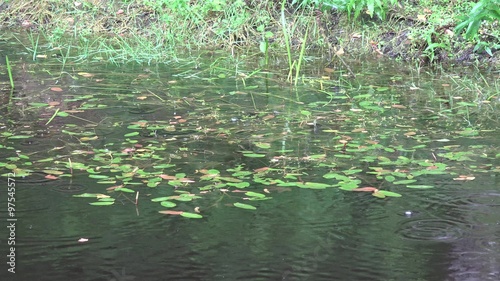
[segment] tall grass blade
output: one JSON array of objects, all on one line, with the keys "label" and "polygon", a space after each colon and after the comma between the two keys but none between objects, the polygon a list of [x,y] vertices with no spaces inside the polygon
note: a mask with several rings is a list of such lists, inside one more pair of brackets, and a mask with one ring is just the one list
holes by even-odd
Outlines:
[{"label": "tall grass blade", "polygon": [[281,12],[281,21],[285,43],[288,57],[289,69],[291,74],[291,72],[293,67],[292,60],[291,52],[290,39],[290,35],[287,28],[287,25],[284,10],[285,12],[285,6],[286,0],[284,0],[282,1]]},{"label": "tall grass blade", "polygon": [[301,50],[299,56],[298,62],[296,67],[295,86],[297,86],[297,83],[300,71],[302,61],[303,61],[304,56],[305,52],[305,48],[308,35],[308,29],[306,29],[306,30],[301,47]]},{"label": "tall grass blade", "polygon": [[11,89],[14,89],[15,87],[12,74],[12,71],[8,57],[9,56],[4,57],[6,58],[6,63],[9,79],[10,81]]}]

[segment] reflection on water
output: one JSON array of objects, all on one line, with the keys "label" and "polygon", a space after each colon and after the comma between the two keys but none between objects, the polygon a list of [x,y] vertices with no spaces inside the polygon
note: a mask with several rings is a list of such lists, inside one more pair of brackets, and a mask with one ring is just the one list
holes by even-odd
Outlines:
[{"label": "reflection on water", "polygon": [[[101,78],[75,80],[72,90],[47,96],[59,100],[73,116],[57,117],[46,132],[39,128],[54,113],[54,108],[45,107],[33,112],[40,115],[22,117],[23,125],[11,131],[26,134],[27,138],[2,140],[1,158],[29,155],[31,163],[18,163],[35,170],[30,176],[17,179],[18,224],[16,230],[18,264],[16,280],[442,280],[459,281],[499,279],[500,249],[500,194],[495,172],[498,159],[491,156],[499,140],[490,132],[473,139],[467,136],[462,119],[449,116],[428,98],[400,93],[397,88],[386,90],[398,73],[367,72],[361,84],[378,84],[383,86],[348,89],[335,85],[334,94],[314,89],[314,81],[293,93],[269,75],[246,80],[244,85],[236,76],[226,80],[207,72],[205,79],[181,76],[190,69],[164,68],[152,82],[137,80],[137,69],[110,69],[106,72],[89,65],[88,71]],[[215,190],[192,202],[177,202],[179,209],[192,211],[196,206],[201,208],[204,218],[196,220],[157,214],[165,208],[151,202],[151,198],[173,195],[173,190],[196,192],[209,183],[201,181],[199,170],[217,168],[224,172],[239,165],[250,171],[268,166],[276,169],[280,180],[331,182],[323,174],[342,171],[360,179],[362,186],[374,186],[403,194],[400,198],[376,198],[368,193],[358,193],[332,188],[317,190],[253,182],[247,190],[260,192],[266,187],[272,200],[250,201],[258,207],[255,211],[237,209],[232,204],[237,194]],[[197,180],[191,185],[146,187],[146,178],[126,179],[136,165],[146,172],[161,164],[176,164],[161,173],[172,175],[182,173]],[[83,193],[105,193],[108,186],[131,182],[140,191],[139,204],[134,206],[133,195],[123,195],[111,206],[96,207],[71,195]],[[434,187],[429,189],[416,189],[392,183],[416,172],[438,169],[438,164],[447,164],[445,172],[420,176],[418,185]],[[92,170],[109,172],[116,183],[102,183],[89,177],[83,163],[93,163]],[[68,168],[70,158],[75,172],[55,180],[48,178],[44,169]],[[399,178],[391,179],[375,172],[393,169]],[[461,175],[475,174],[476,180],[466,181],[452,180]],[[261,153],[266,157],[248,158],[242,156],[242,151]],[[379,100],[365,100],[367,91]],[[493,127],[498,124],[491,120],[485,127]],[[426,81],[418,81],[421,87],[426,87]],[[142,91],[152,85],[159,88]],[[77,242],[84,237],[88,242]]]}]

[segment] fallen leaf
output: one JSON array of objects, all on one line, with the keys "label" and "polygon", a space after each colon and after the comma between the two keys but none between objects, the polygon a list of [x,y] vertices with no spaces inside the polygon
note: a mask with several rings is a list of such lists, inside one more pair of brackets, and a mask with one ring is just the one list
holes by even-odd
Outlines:
[{"label": "fallen leaf", "polygon": [[363,187],[361,188],[357,188],[350,190],[353,191],[368,192],[377,192],[378,190],[377,188],[373,187]]},{"label": "fallen leaf", "polygon": [[56,92],[61,92],[64,90],[62,88],[58,87],[51,87],[50,90]]},{"label": "fallen leaf", "polygon": [[184,212],[182,211],[166,210],[164,211],[159,211],[159,213],[163,214],[178,215],[182,214]]}]

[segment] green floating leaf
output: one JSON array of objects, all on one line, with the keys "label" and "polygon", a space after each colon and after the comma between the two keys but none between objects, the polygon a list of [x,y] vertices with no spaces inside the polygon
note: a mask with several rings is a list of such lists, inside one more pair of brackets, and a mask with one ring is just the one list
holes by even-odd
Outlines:
[{"label": "green floating leaf", "polygon": [[434,186],[428,185],[407,185],[406,187],[410,188],[419,189],[425,189],[434,188]]},{"label": "green floating leaf", "polygon": [[107,179],[110,177],[106,175],[92,174],[91,174],[90,173],[89,178],[100,179]]},{"label": "green floating leaf", "polygon": [[97,202],[88,203],[91,205],[98,206],[105,206],[114,204],[114,201],[99,201]]},{"label": "green floating leaf", "polygon": [[203,218],[203,216],[199,214],[187,212],[184,212],[181,214],[180,215],[187,218],[193,218],[198,219]]},{"label": "green floating leaf", "polygon": [[261,158],[266,156],[265,154],[249,153],[245,154],[243,154],[243,156],[253,158]]},{"label": "green floating leaf", "polygon": [[347,170],[341,171],[346,175],[351,175],[362,172],[364,170],[360,169],[349,169],[351,170]]},{"label": "green floating leaf", "polygon": [[160,204],[165,207],[170,208],[175,207],[177,204],[173,202],[169,201],[162,201]]},{"label": "green floating leaf", "polygon": [[254,144],[256,145],[256,146],[263,149],[267,149],[271,147],[271,144],[270,143],[258,142]]},{"label": "green floating leaf", "polygon": [[56,114],[56,115],[60,117],[66,117],[70,115],[66,112],[61,111]]},{"label": "green floating leaf", "polygon": [[338,158],[350,158],[354,157],[352,155],[344,154],[335,154],[334,156]]},{"label": "green floating leaf", "polygon": [[131,189],[127,188],[117,188],[113,190],[118,191],[120,191],[128,193],[135,193],[135,191]]},{"label": "green floating leaf", "polygon": [[256,210],[256,207],[253,206],[248,204],[238,203],[237,203],[232,204],[236,207],[244,209],[252,210]]},{"label": "green floating leaf", "polygon": [[77,197],[92,198],[97,198],[99,196],[106,196],[106,195],[98,193],[84,193],[82,194],[77,194],[73,195],[73,197]]},{"label": "green floating leaf", "polygon": [[34,107],[36,108],[49,106],[48,105],[47,103],[42,103],[32,102],[34,103],[29,103],[29,105]]},{"label": "green floating leaf", "polygon": [[245,195],[248,196],[252,197],[263,198],[267,196],[264,194],[259,193],[255,192],[246,192]]},{"label": "green floating leaf", "polygon": [[401,197],[402,195],[398,193],[397,193],[383,190],[380,190],[376,192],[379,193],[389,197]]},{"label": "green floating leaf", "polygon": [[151,199],[152,202],[158,202],[165,201],[171,199],[171,197],[159,197]]},{"label": "green floating leaf", "polygon": [[232,186],[238,188],[245,188],[250,186],[250,183],[248,182],[241,182],[239,183],[227,183],[228,186]]},{"label": "green floating leaf", "polygon": [[322,183],[308,182],[304,183],[297,183],[296,185],[301,188],[319,189],[324,189],[328,187],[331,187],[331,185]]},{"label": "green floating leaf", "polygon": [[25,135],[16,135],[8,137],[8,139],[23,139],[30,138],[33,136]]},{"label": "green floating leaf", "polygon": [[390,175],[386,175],[388,176],[385,176],[385,180],[389,182],[393,182],[395,179],[395,177]]},{"label": "green floating leaf", "polygon": [[136,136],[140,134],[139,132],[130,132],[132,133],[125,134],[124,137],[129,137]]},{"label": "green floating leaf", "polygon": [[416,182],[418,180],[399,180],[401,181],[396,181],[392,183],[395,184],[399,184],[397,185],[401,184],[406,184],[404,185],[409,184]]}]

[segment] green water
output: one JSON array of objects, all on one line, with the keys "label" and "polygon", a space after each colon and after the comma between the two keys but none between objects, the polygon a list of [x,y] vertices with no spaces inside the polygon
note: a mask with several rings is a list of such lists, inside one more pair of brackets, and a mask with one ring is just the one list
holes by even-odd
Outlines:
[{"label": "green water", "polygon": [[[3,178],[15,182],[16,254],[16,274],[1,272],[9,280],[495,280],[499,278],[500,207],[498,139],[498,97],[493,94],[498,73],[484,73],[470,85],[461,80],[463,70],[444,73],[425,69],[419,73],[387,61],[351,61],[356,79],[341,69],[328,70],[319,59],[307,66],[297,88],[286,82],[287,69],[263,70],[252,58],[235,62],[205,58],[179,60],[163,65],[148,66],[130,65],[119,67],[97,62],[62,64],[55,58],[30,63],[23,54],[11,54],[17,87],[10,98],[7,84],[2,83],[0,157]],[[90,206],[102,199],[74,197],[86,193],[108,195],[111,206]],[[199,215],[200,220],[158,212],[168,210]],[[151,199],[166,197],[177,206],[168,208]],[[2,222],[8,226],[7,199],[3,196]],[[351,189],[374,187],[381,192],[355,192]],[[0,239],[7,259],[7,232]],[[241,209],[239,203],[254,206],[255,210]],[[128,188],[122,191],[108,190],[118,187]]]}]

